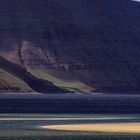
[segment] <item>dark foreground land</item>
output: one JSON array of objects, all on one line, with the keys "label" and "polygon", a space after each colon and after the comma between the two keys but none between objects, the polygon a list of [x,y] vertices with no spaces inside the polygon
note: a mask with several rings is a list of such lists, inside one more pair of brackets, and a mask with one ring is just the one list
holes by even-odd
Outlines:
[{"label": "dark foreground land", "polygon": [[[140,139],[140,135],[139,133],[135,133],[135,129],[133,133],[124,133],[114,132],[116,133],[108,132],[89,132],[87,127],[87,131],[83,132],[84,131],[74,131],[56,130],[52,130],[47,128],[45,129],[40,128],[40,126],[58,125],[62,125],[67,124],[65,125],[72,124],[84,124],[88,123],[92,124],[117,123],[128,123],[126,122],[133,123],[139,123],[140,121],[140,115],[136,114],[119,114],[117,115],[113,114],[107,115],[109,114],[101,114],[97,115],[93,114],[76,114],[78,115],[72,114],[0,114],[0,140],[138,140]],[[16,119],[14,120],[11,119]]]},{"label": "dark foreground land", "polygon": [[135,123],[140,124],[140,95],[136,94],[91,94],[55,94],[51,95],[37,94],[1,94],[0,97],[0,140],[140,140],[140,134],[135,132],[130,133],[110,132],[91,132],[87,130],[86,132],[80,131],[74,131],[66,130],[68,131],[60,130],[52,130],[48,128],[44,129],[39,126],[59,125],[80,124],[90,124],[119,123]]},{"label": "dark foreground land", "polygon": [[139,140],[140,138],[140,136],[136,136],[132,135],[132,136],[125,135],[121,136],[121,135],[116,136],[110,135],[105,135],[89,136],[82,136],[78,135],[80,136],[59,136],[45,137],[46,136],[40,137],[42,136],[38,137],[29,137],[15,138],[16,137],[12,138],[1,138],[1,140]]},{"label": "dark foreground land", "polygon": [[55,94],[51,95],[37,94],[1,94],[0,97],[0,113],[140,113],[140,95],[136,94],[108,94],[87,94],[89,95],[83,94],[76,94],[78,95],[72,94]]}]

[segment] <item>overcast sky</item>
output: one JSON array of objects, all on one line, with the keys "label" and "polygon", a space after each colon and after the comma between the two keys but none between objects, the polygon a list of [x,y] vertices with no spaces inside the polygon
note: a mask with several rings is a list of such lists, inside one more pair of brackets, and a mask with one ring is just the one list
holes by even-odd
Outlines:
[{"label": "overcast sky", "polygon": [[135,1],[140,2],[140,0],[132,0]]}]

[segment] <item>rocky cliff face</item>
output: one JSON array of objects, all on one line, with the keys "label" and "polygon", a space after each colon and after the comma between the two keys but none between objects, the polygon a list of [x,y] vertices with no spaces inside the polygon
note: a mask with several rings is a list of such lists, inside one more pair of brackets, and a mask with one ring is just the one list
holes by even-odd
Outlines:
[{"label": "rocky cliff face", "polygon": [[[56,92],[58,87],[58,89],[66,89],[72,91],[81,91],[85,92],[98,91],[130,91],[139,90],[140,72],[140,65],[139,67],[140,59],[140,17],[139,19],[140,11],[140,4],[130,0],[116,0],[118,1],[110,0],[85,0],[41,0],[0,0],[0,50],[1,62],[4,58],[6,62],[8,61],[13,64],[11,67],[17,65],[16,69],[16,73],[13,73],[13,69],[7,68],[0,62],[0,69],[6,73],[11,74],[11,78],[0,78],[0,84],[4,87],[9,84],[12,87],[18,87],[18,90],[27,91],[33,90],[38,91],[27,81],[32,81],[32,78],[28,79],[30,76],[26,79],[22,76],[18,74],[20,67],[27,75],[27,73],[38,79],[42,79],[43,82],[51,83],[52,92]],[[11,82],[16,76],[22,83],[22,86]],[[2,73],[0,73],[0,77],[2,77]],[[46,87],[44,92],[47,92]]]}]

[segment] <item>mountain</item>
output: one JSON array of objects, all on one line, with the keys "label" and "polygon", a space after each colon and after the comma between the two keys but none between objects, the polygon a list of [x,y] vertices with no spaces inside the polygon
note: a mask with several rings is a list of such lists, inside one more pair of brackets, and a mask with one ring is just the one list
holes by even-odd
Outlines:
[{"label": "mountain", "polygon": [[90,92],[121,91],[139,91],[140,83],[140,15],[140,3],[129,0],[85,0],[29,0],[1,0],[0,3],[0,91],[3,92],[35,92],[33,91],[48,93],[65,92],[69,91],[80,92]]}]

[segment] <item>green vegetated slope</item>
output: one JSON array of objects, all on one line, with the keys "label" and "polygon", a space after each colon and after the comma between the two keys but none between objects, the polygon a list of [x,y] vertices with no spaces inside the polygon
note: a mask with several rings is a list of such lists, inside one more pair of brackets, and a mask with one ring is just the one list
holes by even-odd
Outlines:
[{"label": "green vegetated slope", "polygon": [[[0,58],[0,65],[2,69],[0,69],[1,71],[1,79],[0,88],[1,92],[24,92],[32,92],[34,91],[42,93],[64,93],[68,91],[66,90],[64,90],[55,86],[54,84],[46,80],[43,80],[38,78],[26,71],[26,69],[22,68],[23,67],[17,65],[13,63],[8,61],[5,59],[1,57]],[[2,78],[3,76],[3,80]]]},{"label": "green vegetated slope", "polygon": [[26,84],[27,83],[23,81],[19,78],[7,72],[2,69],[0,69],[0,92],[28,92],[26,91],[30,92],[34,91]]},{"label": "green vegetated slope", "polygon": [[[106,0],[106,2],[97,0],[70,0],[72,1],[64,0],[47,0],[43,1],[37,0],[0,0],[0,55],[9,62],[17,66],[16,73],[11,75],[16,75],[29,86],[32,90],[39,91],[47,91],[42,89],[36,90],[34,82],[30,78],[42,80],[41,84],[46,82],[52,86],[52,84],[55,90],[49,90],[49,92],[60,92],[61,90],[56,89],[65,89],[69,91],[82,92],[117,91],[139,91],[140,71],[139,72],[140,53],[139,49],[140,41],[140,22],[139,18],[140,10],[140,4],[136,2],[128,0],[123,1],[119,0],[115,1],[111,0]],[[23,74],[26,78],[23,77],[21,73],[21,69]],[[9,73],[13,72],[13,70],[7,72]],[[12,83],[10,79],[8,83]]]}]

